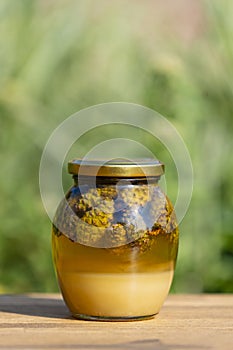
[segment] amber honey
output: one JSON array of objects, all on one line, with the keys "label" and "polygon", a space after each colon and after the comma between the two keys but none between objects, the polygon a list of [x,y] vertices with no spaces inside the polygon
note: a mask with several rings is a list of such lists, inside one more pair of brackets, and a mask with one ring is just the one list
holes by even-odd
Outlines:
[{"label": "amber honey", "polygon": [[[175,258],[174,254],[175,250],[171,242],[164,237],[157,237],[155,244],[149,251],[142,253],[133,248],[125,247],[114,249],[105,249],[89,247],[73,242],[64,235],[57,236],[53,233],[53,247],[54,261],[61,290],[65,301],[74,316],[85,318],[85,314],[89,317],[110,318],[150,317],[159,312],[164,300],[168,293],[173,277]],[[117,249],[122,251],[117,253]]]}]

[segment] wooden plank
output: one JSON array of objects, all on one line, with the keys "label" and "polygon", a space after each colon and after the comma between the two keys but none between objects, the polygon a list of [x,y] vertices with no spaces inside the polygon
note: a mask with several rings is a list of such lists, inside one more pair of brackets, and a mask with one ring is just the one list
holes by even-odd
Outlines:
[{"label": "wooden plank", "polygon": [[232,349],[233,339],[233,295],[169,295],[159,315],[151,320],[132,322],[99,322],[75,320],[71,317],[60,296],[55,294],[31,294],[29,295],[0,295],[0,349],[104,349],[141,349],[145,350],[182,349]]}]

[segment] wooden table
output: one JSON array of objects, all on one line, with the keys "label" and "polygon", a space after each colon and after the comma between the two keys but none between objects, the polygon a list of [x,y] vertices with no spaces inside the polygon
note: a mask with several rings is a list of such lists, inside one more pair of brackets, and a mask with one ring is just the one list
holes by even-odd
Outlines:
[{"label": "wooden table", "polygon": [[69,314],[60,296],[56,294],[31,294],[29,295],[0,295],[0,349],[85,349],[102,349],[106,350],[111,349],[159,350],[170,349],[174,350],[209,349],[233,349],[233,295],[169,295],[159,315],[151,320],[132,322],[95,322],[75,320]]}]

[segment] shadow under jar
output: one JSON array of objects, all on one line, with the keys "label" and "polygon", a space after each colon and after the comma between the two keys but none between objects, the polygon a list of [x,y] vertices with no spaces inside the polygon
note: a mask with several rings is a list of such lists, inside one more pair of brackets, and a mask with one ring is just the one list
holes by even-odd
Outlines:
[{"label": "shadow under jar", "polygon": [[149,318],[158,313],[169,291],[173,276],[176,261],[178,246],[178,231],[175,214],[170,201],[160,188],[158,182],[164,171],[164,165],[155,159],[144,159],[132,161],[117,159],[105,163],[95,160],[84,161],[77,159],[69,162],[68,167],[69,173],[73,174],[74,184],[58,207],[54,220],[52,234],[53,257],[58,280],[63,297],[73,316],[77,318],[93,320],[135,320]]}]

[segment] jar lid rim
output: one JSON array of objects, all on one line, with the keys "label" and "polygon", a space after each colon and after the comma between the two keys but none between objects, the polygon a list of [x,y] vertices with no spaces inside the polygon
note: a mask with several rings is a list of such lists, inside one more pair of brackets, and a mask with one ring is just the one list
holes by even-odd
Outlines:
[{"label": "jar lid rim", "polygon": [[131,159],[121,158],[114,158],[110,160],[102,159],[86,159],[76,158],[68,162],[68,171],[70,174],[82,176],[89,176],[112,177],[141,177],[160,176],[164,174],[165,167],[163,163],[156,159],[152,158],[135,158]]}]

